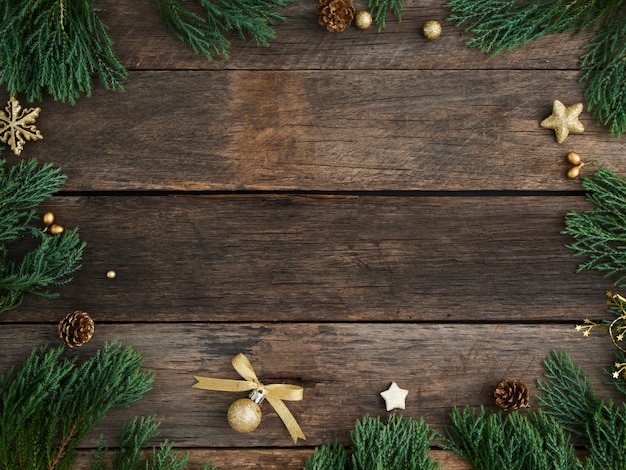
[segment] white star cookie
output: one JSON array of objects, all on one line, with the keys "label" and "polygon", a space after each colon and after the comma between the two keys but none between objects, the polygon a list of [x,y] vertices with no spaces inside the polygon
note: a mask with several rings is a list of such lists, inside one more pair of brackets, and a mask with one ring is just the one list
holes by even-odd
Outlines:
[{"label": "white star cookie", "polygon": [[385,401],[386,405],[386,410],[390,411],[394,409],[405,409],[405,399],[408,394],[408,390],[402,389],[398,386],[396,382],[392,382],[391,386],[386,390],[380,393]]}]

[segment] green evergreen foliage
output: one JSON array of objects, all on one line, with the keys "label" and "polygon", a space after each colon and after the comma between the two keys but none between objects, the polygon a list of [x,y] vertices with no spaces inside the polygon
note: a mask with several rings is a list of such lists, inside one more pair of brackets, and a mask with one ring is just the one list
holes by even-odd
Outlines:
[{"label": "green evergreen foliage", "polygon": [[[592,388],[591,383],[580,367],[575,364],[567,353],[555,352],[543,362],[547,370],[544,381],[538,381],[538,389],[545,393],[537,398],[545,412],[567,430],[582,439],[589,453],[585,468],[618,470],[626,468],[626,404],[619,406],[609,401],[602,401]],[[623,383],[620,387],[623,392]]]},{"label": "green evergreen foliage", "polygon": [[587,108],[596,118],[598,122],[609,126],[612,133],[619,137],[626,131],[626,38],[626,0],[597,0],[575,1],[551,0],[450,0],[446,6],[452,11],[448,19],[475,35],[466,43],[471,47],[496,55],[504,51],[516,48],[549,34],[592,30],[594,34],[581,57],[582,80],[588,81],[585,92]]},{"label": "green evergreen foliage", "polygon": [[[80,267],[80,262],[85,245],[80,241],[77,229],[65,230],[62,234],[54,235],[50,234],[32,224],[37,219],[36,212],[37,206],[56,192],[64,184],[66,177],[51,164],[39,165],[37,161],[33,160],[21,160],[7,170],[4,160],[0,160],[0,312],[8,311],[20,305],[25,294],[33,294],[50,297],[58,295],[47,290],[49,286],[61,286],[71,281],[73,275]],[[9,258],[9,248],[13,243],[25,238],[30,238],[39,244],[18,261]]]},{"label": "green evergreen foliage", "polygon": [[372,17],[373,21],[378,27],[379,32],[386,27],[386,16],[389,11],[401,22],[401,12],[403,5],[402,0],[369,0],[368,4],[368,8]]},{"label": "green evergreen foliage", "polygon": [[345,448],[337,441],[336,441],[331,444],[327,444],[315,449],[314,454],[308,456],[305,465],[304,470],[339,470],[352,468],[349,465],[349,455]]},{"label": "green evergreen foliage", "polygon": [[372,470],[432,470],[440,468],[438,464],[433,461],[428,454],[431,444],[438,434],[422,420],[418,421],[391,413],[386,424],[381,421],[379,417],[374,418],[367,416],[356,422],[355,427],[351,432],[352,446],[352,454],[348,456],[346,451],[338,442],[316,449],[314,453],[307,458],[305,465],[305,470],[329,469]]},{"label": "green evergreen foliage", "polygon": [[584,256],[588,259],[577,267],[579,272],[585,269],[600,271],[607,277],[616,278],[615,285],[620,286],[626,285],[626,180],[606,168],[601,168],[591,177],[582,177],[582,184],[586,192],[586,197],[595,207],[580,214],[571,210],[565,217],[565,229],[562,233],[570,236],[575,240],[566,246],[574,251],[574,256]]},{"label": "green evergreen foliage", "polygon": [[563,352],[554,352],[544,363],[546,370],[545,375],[546,381],[538,380],[538,389],[545,393],[537,398],[545,410],[569,432],[580,435],[584,432],[585,423],[587,423],[590,413],[592,414],[601,407],[602,401],[594,390],[590,381],[579,366],[573,363],[569,355]]},{"label": "green evergreen foliage", "polygon": [[106,89],[123,90],[121,83],[126,79],[128,73],[115,56],[106,25],[101,21],[91,0],[0,0],[0,84],[5,84],[10,94],[24,93],[29,102],[42,99],[43,92],[47,92],[56,100],[74,102],[84,92],[88,97],[92,91],[92,77],[96,76]]},{"label": "green evergreen foliage", "polygon": [[[144,450],[148,445],[148,441],[158,436],[158,428],[160,423],[155,420],[155,416],[135,418],[124,425],[119,449],[113,452],[111,459],[111,466],[108,465],[106,457],[107,449],[101,438],[99,447],[95,452],[90,463],[90,470],[107,470],[111,468],[115,470],[180,470],[185,468],[189,458],[188,454],[181,456],[173,450],[172,444],[165,441],[157,447],[152,447],[149,451]],[[217,468],[206,463],[203,470],[217,470]]]},{"label": "green evergreen foliage", "polygon": [[7,469],[26,468],[56,470],[71,469],[75,460],[77,446],[84,438],[106,415],[111,408],[126,407],[140,399],[151,387],[154,376],[152,372],[140,370],[142,355],[128,347],[123,348],[118,341],[107,344],[99,351],[81,364],[74,360],[62,357],[64,347],[34,349],[18,370],[13,369],[0,379],[0,468]]},{"label": "green evergreen foliage", "polygon": [[[90,96],[93,89],[92,79],[97,78],[105,89],[122,91],[128,72],[116,56],[107,26],[100,18],[92,0],[0,0],[0,85],[5,84],[10,94],[25,93],[28,102],[42,99],[44,93],[48,93],[56,100],[73,103],[83,94]],[[209,60],[216,56],[228,57],[230,42],[226,35],[233,31],[243,39],[250,38],[260,45],[268,45],[270,40],[275,38],[274,23],[286,19],[276,10],[296,0],[196,0],[201,14],[195,9],[187,9],[180,0],[156,0],[162,18],[176,37],[189,44],[196,53],[204,54]]]},{"label": "green evergreen foliage", "polygon": [[500,411],[487,414],[483,406],[477,410],[467,407],[461,410],[455,408],[451,414],[452,424],[446,427],[447,440],[441,447],[453,451],[464,458],[477,470],[505,469],[510,470],[544,469],[565,470],[583,469],[582,465],[575,455],[573,446],[569,443],[569,436],[564,429],[542,412],[525,413],[515,412],[505,414]]},{"label": "green evergreen foliage", "polygon": [[622,394],[626,396],[626,380],[618,380],[621,374],[623,379],[626,379],[626,353],[620,351],[615,354],[615,360],[613,368],[607,368],[602,371],[608,376],[614,379],[607,383],[616,387]]},{"label": "green evergreen foliage", "polygon": [[189,44],[195,52],[203,55],[210,60],[215,56],[222,56],[228,59],[228,50],[230,46],[230,42],[227,37],[228,32],[232,31],[237,33],[241,39],[252,38],[257,44],[268,46],[270,40],[275,38],[275,32],[272,26],[276,21],[284,21],[284,16],[277,12],[277,8],[283,7],[296,0],[196,0],[204,13],[199,14],[183,6],[180,0],[156,0],[162,17],[174,35],[179,39]]}]

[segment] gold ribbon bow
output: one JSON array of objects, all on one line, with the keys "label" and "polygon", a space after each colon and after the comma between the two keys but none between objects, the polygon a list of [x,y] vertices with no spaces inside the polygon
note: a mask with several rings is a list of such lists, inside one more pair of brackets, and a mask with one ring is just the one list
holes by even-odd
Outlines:
[{"label": "gold ribbon bow", "polygon": [[267,400],[274,409],[287,428],[295,444],[298,438],[306,439],[295,418],[283,402],[283,400],[292,401],[299,401],[303,399],[303,391],[302,387],[288,384],[274,384],[264,385],[259,381],[251,364],[248,359],[243,353],[240,353],[231,360],[234,369],[246,380],[219,379],[193,376],[198,382],[192,387],[209,390],[237,392],[246,391],[257,390],[264,393]]}]

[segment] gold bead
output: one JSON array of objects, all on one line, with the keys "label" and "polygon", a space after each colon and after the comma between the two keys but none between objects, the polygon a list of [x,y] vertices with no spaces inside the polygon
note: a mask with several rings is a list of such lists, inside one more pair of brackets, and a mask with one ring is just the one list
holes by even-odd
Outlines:
[{"label": "gold bead", "polygon": [[112,270],[108,270],[106,274],[107,278],[110,279],[114,279],[116,276],[116,271]]},{"label": "gold bead", "polygon": [[579,165],[582,163],[582,159],[580,155],[578,153],[574,152],[570,152],[567,154],[567,158],[570,163],[574,165]]},{"label": "gold bead", "polygon": [[53,224],[55,219],[55,215],[51,212],[47,212],[43,215],[42,220],[42,221],[45,226],[49,226]]},{"label": "gold bead", "polygon": [[246,433],[254,431],[260,424],[262,416],[260,406],[249,398],[241,398],[232,403],[229,408],[227,414],[227,420],[232,429],[241,433]]},{"label": "gold bead", "polygon": [[437,39],[440,35],[442,31],[442,27],[441,27],[440,23],[434,20],[430,20],[425,23],[423,27],[423,34],[427,39],[432,40]]},{"label": "gold bead", "polygon": [[567,173],[567,177],[571,179],[574,179],[578,177],[580,173],[581,165],[575,165],[570,168]]},{"label": "gold bead", "polygon": [[64,232],[64,228],[62,225],[56,224],[54,224],[49,227],[49,232],[54,235],[60,234]]},{"label": "gold bead", "polygon": [[357,12],[355,18],[355,26],[359,29],[364,30],[368,28],[372,25],[372,16],[368,11],[362,10]]}]

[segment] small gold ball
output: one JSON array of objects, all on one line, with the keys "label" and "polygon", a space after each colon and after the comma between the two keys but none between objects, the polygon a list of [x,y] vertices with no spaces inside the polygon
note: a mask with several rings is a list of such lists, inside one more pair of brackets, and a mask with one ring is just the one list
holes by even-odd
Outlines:
[{"label": "small gold ball", "polygon": [[110,271],[107,271],[106,275],[108,279],[114,279],[116,276],[116,271],[112,270],[108,270]]},{"label": "small gold ball", "polygon": [[440,23],[434,20],[430,20],[425,23],[423,27],[423,34],[427,39],[432,40],[437,39],[440,35],[442,31],[442,27],[441,27]]},{"label": "small gold ball", "polygon": [[56,224],[52,224],[49,228],[49,232],[54,235],[60,234],[64,232],[64,228],[62,225]]},{"label": "small gold ball", "polygon": [[232,429],[241,433],[246,433],[254,431],[259,425],[261,421],[262,413],[259,405],[250,399],[248,398],[241,398],[232,403],[229,408],[227,414],[227,420]]},{"label": "small gold ball", "polygon": [[581,166],[579,165],[575,165],[570,168],[567,173],[567,177],[571,179],[574,179],[578,177],[580,173]]},{"label": "small gold ball", "polygon": [[43,215],[42,219],[42,223],[43,222],[45,226],[49,226],[53,224],[55,219],[55,215],[51,212],[47,212]]},{"label": "small gold ball", "polygon": [[362,10],[357,12],[355,16],[355,26],[359,29],[365,30],[369,28],[372,24],[372,16],[368,11]]},{"label": "small gold ball", "polygon": [[582,159],[580,155],[576,152],[570,152],[567,154],[567,158],[570,163],[574,165],[579,165],[582,163]]}]

